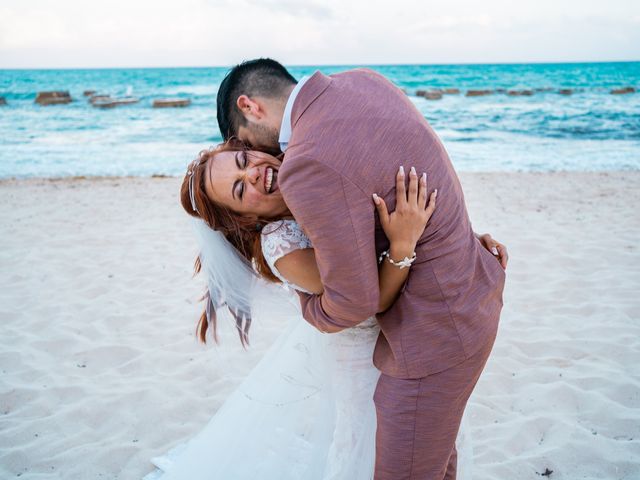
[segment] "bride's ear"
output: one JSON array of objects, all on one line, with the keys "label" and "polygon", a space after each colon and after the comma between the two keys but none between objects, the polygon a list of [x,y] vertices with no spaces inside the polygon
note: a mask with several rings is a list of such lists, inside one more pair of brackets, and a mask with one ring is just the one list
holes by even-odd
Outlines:
[{"label": "bride's ear", "polygon": [[259,120],[264,117],[264,111],[261,106],[260,103],[246,95],[240,95],[237,100],[236,104],[238,108],[246,119],[254,122]]}]

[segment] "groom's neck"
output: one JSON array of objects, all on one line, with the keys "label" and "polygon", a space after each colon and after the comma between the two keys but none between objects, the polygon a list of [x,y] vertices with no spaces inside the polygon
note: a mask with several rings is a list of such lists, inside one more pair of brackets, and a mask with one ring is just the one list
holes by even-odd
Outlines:
[{"label": "groom's neck", "polygon": [[293,84],[282,91],[282,95],[272,100],[272,106],[271,106],[273,113],[278,120],[277,128],[279,129],[283,118],[287,103],[292,92],[297,84]]}]

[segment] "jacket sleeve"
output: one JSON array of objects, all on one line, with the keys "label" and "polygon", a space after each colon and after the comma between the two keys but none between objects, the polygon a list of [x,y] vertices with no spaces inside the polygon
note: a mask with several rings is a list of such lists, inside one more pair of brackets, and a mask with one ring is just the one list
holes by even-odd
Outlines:
[{"label": "jacket sleeve", "polygon": [[323,163],[307,158],[295,158],[284,162],[279,176],[280,186],[284,199],[292,213],[312,242],[325,292],[320,295],[300,294],[303,316],[312,325],[323,332],[335,332],[354,326],[375,314],[377,310],[379,298],[378,270],[375,248],[375,210],[372,198],[349,180]]}]

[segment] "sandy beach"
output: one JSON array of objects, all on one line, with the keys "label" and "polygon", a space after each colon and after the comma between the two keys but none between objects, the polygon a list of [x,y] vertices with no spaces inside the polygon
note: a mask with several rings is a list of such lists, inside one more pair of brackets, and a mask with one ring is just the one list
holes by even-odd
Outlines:
[{"label": "sandy beach", "polygon": [[[191,277],[196,250],[188,219],[178,203],[179,178],[128,178],[0,180],[0,478],[55,479],[139,479],[154,469],[149,460],[194,435],[218,409],[239,379],[226,376],[211,347],[204,347],[195,340],[194,327],[201,308],[202,279]],[[510,261],[501,327],[493,354],[468,407],[475,452],[475,480],[552,478],[557,479],[640,479],[640,172],[604,173],[464,173],[460,174],[475,231],[491,233],[509,247]],[[279,325],[273,325],[248,353],[238,348],[231,355],[245,372],[251,368],[277,334]]]}]

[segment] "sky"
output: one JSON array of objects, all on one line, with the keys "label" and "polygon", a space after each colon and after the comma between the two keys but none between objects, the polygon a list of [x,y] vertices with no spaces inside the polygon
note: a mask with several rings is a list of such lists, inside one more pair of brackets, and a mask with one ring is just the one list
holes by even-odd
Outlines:
[{"label": "sky", "polygon": [[0,68],[89,68],[114,67],[228,66],[250,58],[269,56],[289,65],[415,64],[564,62],[640,60],[640,0],[508,0],[439,0],[94,0],[0,0]]}]

